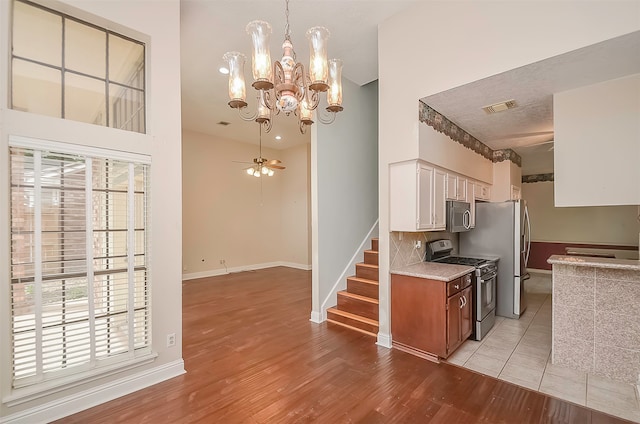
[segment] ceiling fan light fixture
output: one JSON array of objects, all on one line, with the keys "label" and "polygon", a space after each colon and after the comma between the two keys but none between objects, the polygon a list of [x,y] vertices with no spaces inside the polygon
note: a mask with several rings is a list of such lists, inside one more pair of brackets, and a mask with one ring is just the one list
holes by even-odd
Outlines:
[{"label": "ceiling fan light fixture", "polygon": [[259,125],[259,156],[253,159],[253,165],[245,170],[247,174],[255,177],[268,176],[273,176],[275,172],[274,173],[274,169],[283,170],[287,168],[281,165],[281,161],[277,159],[268,160],[262,156],[262,125]]},{"label": "ceiling fan light fixture", "polygon": [[319,26],[311,28],[305,33],[309,41],[310,59],[307,73],[302,63],[297,62],[290,35],[289,14],[289,0],[285,0],[285,16],[286,20],[282,58],[272,63],[269,48],[269,42],[272,29],[269,23],[258,20],[250,22],[246,27],[246,31],[252,38],[252,74],[254,81],[252,85],[258,92],[258,105],[255,112],[247,114],[246,89],[244,78],[244,70],[245,56],[238,52],[228,52],[222,57],[229,64],[229,106],[238,110],[240,117],[248,121],[254,120],[264,126],[265,132],[269,132],[272,127],[272,115],[282,112],[287,116],[294,114],[298,116],[300,132],[305,133],[307,127],[313,124],[313,111],[317,109],[320,99],[319,93],[327,92],[327,106],[324,111],[318,110],[318,120],[326,125],[333,122],[337,113],[343,110],[342,103],[342,88],[341,77],[342,61],[335,59],[327,60],[327,46],[330,33],[327,28]]}]

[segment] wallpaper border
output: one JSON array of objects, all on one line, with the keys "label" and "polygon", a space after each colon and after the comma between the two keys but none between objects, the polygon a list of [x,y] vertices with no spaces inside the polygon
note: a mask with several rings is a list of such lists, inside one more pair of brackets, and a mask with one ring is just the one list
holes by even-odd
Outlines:
[{"label": "wallpaper border", "polygon": [[446,135],[454,141],[495,163],[508,160],[520,167],[522,166],[522,159],[516,152],[511,149],[493,150],[458,126],[443,115],[421,101],[419,101],[419,120],[440,132]]}]

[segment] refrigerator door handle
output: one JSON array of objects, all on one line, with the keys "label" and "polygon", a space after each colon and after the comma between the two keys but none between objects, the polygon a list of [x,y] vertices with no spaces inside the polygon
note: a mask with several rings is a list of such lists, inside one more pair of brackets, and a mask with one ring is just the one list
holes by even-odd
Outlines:
[{"label": "refrigerator door handle", "polygon": [[525,211],[524,211],[527,228],[527,237],[526,244],[527,242],[526,252],[525,259],[524,257],[525,263],[525,270],[527,266],[530,253],[531,237],[531,231],[530,220],[528,212],[528,208],[525,204]]}]

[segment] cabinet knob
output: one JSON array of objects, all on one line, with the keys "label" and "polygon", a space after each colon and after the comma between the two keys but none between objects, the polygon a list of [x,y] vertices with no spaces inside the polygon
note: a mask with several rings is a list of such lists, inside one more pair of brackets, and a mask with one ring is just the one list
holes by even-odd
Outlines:
[{"label": "cabinet knob", "polygon": [[458,285],[454,285],[455,290],[456,289],[459,289],[461,287]]}]

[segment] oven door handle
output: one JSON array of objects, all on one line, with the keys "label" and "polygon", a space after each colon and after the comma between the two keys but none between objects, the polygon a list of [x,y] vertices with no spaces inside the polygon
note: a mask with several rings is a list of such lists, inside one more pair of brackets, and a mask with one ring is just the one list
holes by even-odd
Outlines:
[{"label": "oven door handle", "polygon": [[493,273],[486,276],[481,276],[480,278],[480,282],[484,282],[489,281],[496,277],[497,275],[497,273]]}]

